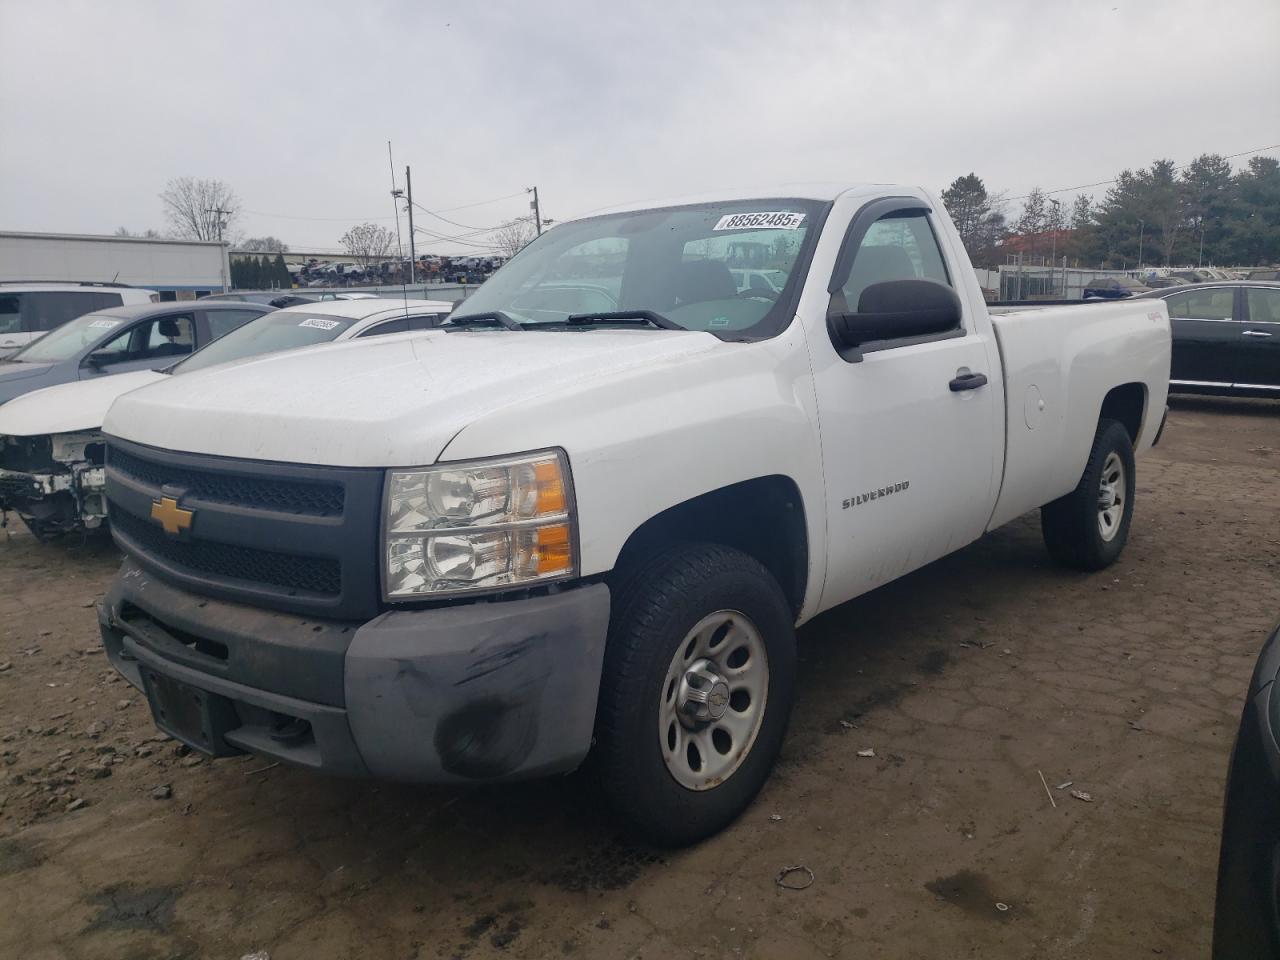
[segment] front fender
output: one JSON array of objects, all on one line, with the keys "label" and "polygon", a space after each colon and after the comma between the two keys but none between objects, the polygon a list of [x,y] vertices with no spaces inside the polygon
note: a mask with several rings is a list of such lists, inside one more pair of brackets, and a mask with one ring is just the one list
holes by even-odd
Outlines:
[{"label": "front fender", "polygon": [[647,520],[680,503],[744,480],[778,474],[794,479],[804,503],[810,562],[802,620],[814,615],[825,575],[825,502],[814,392],[802,325],[795,322],[777,338],[754,343],[725,343],[712,352],[598,381],[490,414],[461,430],[443,450],[441,461],[456,461],[558,446],[568,451],[577,503],[582,575],[587,576],[612,570],[627,539]]}]

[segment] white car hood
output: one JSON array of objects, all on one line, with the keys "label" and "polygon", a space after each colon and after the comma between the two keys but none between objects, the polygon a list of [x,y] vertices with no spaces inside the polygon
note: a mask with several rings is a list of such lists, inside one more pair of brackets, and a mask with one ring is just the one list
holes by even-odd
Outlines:
[{"label": "white car hood", "polygon": [[121,395],[139,387],[167,378],[166,374],[146,370],[100,377],[48,387],[22,395],[0,406],[0,436],[38,436],[100,429],[110,406]]},{"label": "white car hood", "polygon": [[437,331],[331,344],[252,359],[230,366],[185,374],[121,397],[109,410],[104,429],[113,436],[159,448],[221,456],[334,466],[407,466],[433,463],[458,431],[492,411],[640,367],[649,367],[725,346],[717,338],[704,333],[640,329],[569,332]]}]

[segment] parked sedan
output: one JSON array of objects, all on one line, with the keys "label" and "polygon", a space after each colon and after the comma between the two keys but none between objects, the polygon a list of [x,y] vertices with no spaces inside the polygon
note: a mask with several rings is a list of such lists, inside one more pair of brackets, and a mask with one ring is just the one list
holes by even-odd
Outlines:
[{"label": "parked sedan", "polygon": [[264,304],[278,308],[282,308],[315,301],[317,297],[301,296],[277,289],[278,290],[262,290],[236,291],[228,293],[213,294],[199,298],[201,303],[212,301],[246,302]]},{"label": "parked sedan", "polygon": [[30,393],[0,407],[0,511],[14,510],[40,539],[80,529],[99,527],[105,518],[103,443],[101,427],[108,409],[120,395],[167,378],[270,353],[335,341],[422,330],[438,326],[454,306],[448,302],[410,299],[392,300],[378,299],[311,304],[272,312],[243,325],[198,352],[160,371],[148,369],[118,376],[63,384]]},{"label": "parked sedan", "polygon": [[1186,393],[1216,393],[1280,398],[1280,283],[1247,281],[1199,283],[1188,287],[1155,290],[1143,297],[1164,299],[1168,307],[1173,338],[1171,390]]},{"label": "parked sedan", "polygon": [[247,303],[214,303],[190,305],[150,304],[114,307],[80,316],[54,329],[0,363],[0,404],[31,391],[58,384],[166,366],[248,321],[274,309],[270,306]]},{"label": "parked sedan", "polygon": [[1264,646],[1249,687],[1228,773],[1219,866],[1212,960],[1280,960],[1280,922],[1276,908],[1280,900],[1280,810],[1280,682],[1280,628],[1276,629]]},{"label": "parked sedan", "polygon": [[1181,278],[1170,276],[1157,276],[1144,278],[1143,283],[1151,289],[1160,289],[1174,287],[1181,287],[1190,285],[1187,281]]},{"label": "parked sedan", "polygon": [[1119,299],[1126,298],[1150,291],[1150,287],[1135,279],[1121,276],[1117,277],[1096,277],[1083,290],[1083,299]]}]

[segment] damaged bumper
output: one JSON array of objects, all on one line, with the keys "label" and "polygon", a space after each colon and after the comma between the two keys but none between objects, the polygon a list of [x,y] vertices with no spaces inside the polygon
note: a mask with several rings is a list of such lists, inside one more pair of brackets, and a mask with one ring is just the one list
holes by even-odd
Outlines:
[{"label": "damaged bumper", "polygon": [[99,528],[106,516],[104,492],[105,472],[103,467],[90,464],[75,464],[67,473],[30,473],[0,469],[0,510],[12,510],[24,517],[70,529],[78,524],[90,529]]},{"label": "damaged bumper", "polygon": [[81,527],[92,529],[99,527],[106,516],[105,471],[101,461],[101,435],[90,432],[26,438],[0,437],[0,510],[16,512],[40,532],[64,532]]},{"label": "damaged bumper", "polygon": [[365,623],[314,620],[201,597],[166,584],[127,559],[100,609],[102,639],[113,666],[147,694],[157,726],[194,747],[215,755],[248,751],[337,775],[438,783],[525,778],[570,770],[583,761],[591,741],[609,614],[609,588],[599,583],[536,598],[384,613]]}]

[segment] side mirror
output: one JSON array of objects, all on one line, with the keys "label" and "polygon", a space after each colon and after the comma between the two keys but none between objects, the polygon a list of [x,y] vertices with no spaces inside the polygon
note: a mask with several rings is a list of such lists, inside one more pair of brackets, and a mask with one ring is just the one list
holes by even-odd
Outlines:
[{"label": "side mirror", "polygon": [[83,365],[95,369],[100,369],[104,366],[118,359],[118,355],[111,351],[96,351],[89,354],[83,361]]},{"label": "side mirror", "polygon": [[888,340],[899,340],[945,333],[962,328],[962,307],[958,296],[952,288],[936,281],[915,279],[903,279],[870,284],[860,295],[857,313],[831,312],[828,317],[828,326],[834,342],[844,359],[856,362],[862,359],[861,348],[864,344]]}]

